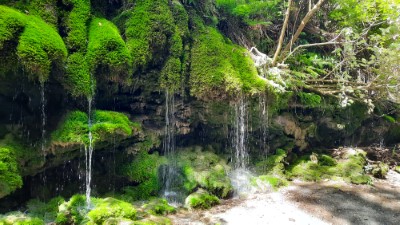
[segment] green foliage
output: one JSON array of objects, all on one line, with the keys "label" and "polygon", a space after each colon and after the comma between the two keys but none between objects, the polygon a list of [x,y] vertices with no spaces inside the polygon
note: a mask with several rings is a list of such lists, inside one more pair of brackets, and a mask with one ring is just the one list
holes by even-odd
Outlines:
[{"label": "green foliage", "polygon": [[280,8],[282,0],[272,0],[268,1],[260,0],[252,0],[248,1],[244,0],[216,0],[216,7],[223,9],[230,14],[237,17],[241,18],[245,22],[250,25],[263,24],[269,24],[273,20],[280,16],[281,12]]},{"label": "green foliage", "polygon": [[177,0],[173,0],[172,3],[172,14],[179,32],[179,35],[182,37],[187,37],[189,34],[188,23],[189,25],[189,17],[187,12],[183,5]]},{"label": "green foliage", "polygon": [[25,15],[13,9],[4,6],[0,6],[0,48],[3,46],[4,42],[14,39],[20,34],[17,49],[17,54],[22,64],[28,72],[43,83],[49,76],[52,63],[60,63],[64,61],[67,55],[67,51],[63,41],[56,30],[37,17]]},{"label": "green foliage", "polygon": [[88,37],[87,39],[87,24],[90,18],[90,13],[91,7],[90,0],[67,0],[63,1],[68,5],[72,5],[72,10],[69,14],[66,21],[68,36],[67,34],[66,41],[68,48],[73,52],[78,51],[82,53],[86,51]]},{"label": "green foliage", "polygon": [[3,225],[45,225],[44,221],[40,219],[35,217],[31,217],[21,212],[11,212],[3,216],[0,216],[0,224]]},{"label": "green foliage", "polygon": [[63,198],[61,197],[57,197],[52,199],[48,202],[43,202],[37,199],[33,199],[28,202],[27,205],[29,215],[34,216],[43,220],[48,221],[55,221],[57,217],[58,209],[59,205],[65,202]]},{"label": "green foliage", "polygon": [[189,193],[193,191],[196,187],[200,187],[221,198],[226,198],[234,191],[227,173],[228,168],[225,162],[219,158],[216,154],[206,151],[203,152],[199,149],[193,151],[189,150],[182,151],[178,156],[179,166],[182,168],[185,179],[184,186]]},{"label": "green foliage", "polygon": [[153,215],[166,215],[171,214],[176,212],[176,210],[173,206],[169,205],[166,199],[156,198],[151,200],[150,201],[142,206],[142,207],[148,214]]},{"label": "green foliage", "polygon": [[219,204],[220,203],[219,198],[201,189],[196,192],[191,194],[186,198],[185,202],[185,206],[189,208],[193,208],[208,209],[215,205]]},{"label": "green foliage", "polygon": [[89,35],[89,41],[87,53],[86,57],[88,64],[91,69],[91,72],[94,72],[97,67],[101,65],[106,66],[110,69],[110,77],[106,77],[104,78],[113,81],[118,80],[118,75],[124,74],[126,78],[130,73],[130,69],[132,66],[132,59],[127,47],[126,48],[125,43],[122,39],[116,26],[111,22],[101,18],[93,18],[90,24]]},{"label": "green foliage", "polygon": [[12,147],[8,146],[4,146],[0,145],[0,198],[1,198],[11,193],[16,189],[21,187],[22,185],[22,179],[19,173],[17,160],[15,151]]},{"label": "green foliage", "polygon": [[389,115],[384,115],[383,118],[387,121],[391,123],[396,123],[396,119],[393,117]]},{"label": "green foliage", "polygon": [[156,196],[161,189],[161,185],[159,179],[159,170],[160,166],[166,164],[166,160],[165,157],[160,157],[157,153],[149,154],[145,151],[141,151],[135,158],[132,162],[127,165],[123,167],[122,172],[124,175],[128,176],[131,181],[138,183],[138,185],[133,187],[128,187],[124,189],[126,195],[130,196],[134,200],[147,199],[152,196]]},{"label": "green foliage", "polygon": [[170,89],[171,90],[176,90],[180,88],[181,86],[181,82],[182,78],[181,73],[181,61],[177,58],[170,57],[167,61],[164,66],[161,72],[161,78],[160,76],[161,82],[161,87]]},{"label": "green foliage", "polygon": [[86,224],[90,225],[101,224],[109,218],[123,218],[135,220],[136,216],[136,209],[129,203],[119,200],[112,198],[106,198],[104,199],[93,199],[94,208],[87,213],[88,221]]},{"label": "green foliage", "polygon": [[133,58],[133,62],[134,70],[147,68],[150,62],[152,62],[157,64],[160,59],[154,58],[155,56],[159,57],[163,57],[165,53],[164,49],[168,49],[167,46],[168,40],[175,31],[175,29],[173,17],[168,5],[168,0],[138,0],[131,14],[131,17],[126,21],[125,28],[125,34],[127,38],[127,46]]},{"label": "green foliage", "polygon": [[306,106],[313,108],[318,107],[321,103],[321,96],[317,94],[311,93],[299,92],[297,94],[300,100],[300,102]]},{"label": "green foliage", "polygon": [[[92,127],[93,143],[105,141],[112,137],[116,137],[122,139],[132,136],[134,133],[139,131],[139,125],[130,121],[126,115],[118,112],[96,110],[93,115],[92,122]],[[52,133],[52,141],[57,143],[74,144],[83,144],[87,145],[89,143],[88,134],[88,118],[86,113],[78,111],[74,111],[67,114],[63,122],[59,126],[57,130]]]},{"label": "green foliage", "polygon": [[253,94],[265,90],[266,84],[259,76],[251,58],[248,55],[247,50],[231,43],[222,36],[216,29],[209,27],[203,27],[202,22],[197,22],[196,26],[198,29],[195,34],[193,46],[191,52],[191,75],[190,80],[191,94],[197,97],[201,97],[210,96],[216,89],[220,92],[236,93],[241,91]]}]

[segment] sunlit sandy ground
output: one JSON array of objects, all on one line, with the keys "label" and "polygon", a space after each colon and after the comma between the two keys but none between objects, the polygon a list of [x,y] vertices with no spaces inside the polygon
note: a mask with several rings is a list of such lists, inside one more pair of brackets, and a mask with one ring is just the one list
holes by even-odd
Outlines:
[{"label": "sunlit sandy ground", "polygon": [[348,224],[367,225],[383,224],[388,225],[396,225],[400,224],[400,174],[390,171],[386,180],[375,180],[373,185],[352,185],[337,181],[309,182],[294,181],[290,186],[282,189],[277,192],[267,191],[262,193],[250,194],[245,198],[226,200],[220,205],[209,210],[201,211],[197,210],[191,211],[184,211],[172,216],[174,224],[181,225],[207,225],[211,224],[246,225],[266,225],[271,224],[284,225],[297,224],[302,225],[308,224],[312,225],[333,224],[344,225]]}]

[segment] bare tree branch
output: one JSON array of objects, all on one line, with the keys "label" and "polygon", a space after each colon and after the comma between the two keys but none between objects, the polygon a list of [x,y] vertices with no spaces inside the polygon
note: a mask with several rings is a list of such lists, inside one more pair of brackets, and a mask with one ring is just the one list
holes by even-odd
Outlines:
[{"label": "bare tree branch", "polygon": [[289,0],[288,5],[286,12],[283,26],[281,30],[280,38],[279,39],[277,48],[272,61],[272,66],[275,66],[276,62],[281,50],[285,34],[285,33],[288,23],[290,15],[290,10],[292,2],[292,0]]}]

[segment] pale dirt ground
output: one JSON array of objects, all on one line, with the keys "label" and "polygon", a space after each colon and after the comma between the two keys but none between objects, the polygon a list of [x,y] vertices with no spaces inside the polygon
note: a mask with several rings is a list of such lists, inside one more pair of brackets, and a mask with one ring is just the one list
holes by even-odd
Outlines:
[{"label": "pale dirt ground", "polygon": [[326,224],[343,225],[400,225],[400,174],[390,171],[386,180],[375,180],[373,186],[363,185],[353,185],[335,181],[324,181],[319,183],[295,181],[288,187],[281,189],[277,192],[268,191],[261,193],[251,194],[246,198],[225,200],[220,205],[208,210],[202,211],[198,210],[188,211],[182,211],[175,215],[171,215],[170,217],[175,225],[212,225],[216,224],[227,225],[267,225],[271,224],[284,225],[322,225]]}]

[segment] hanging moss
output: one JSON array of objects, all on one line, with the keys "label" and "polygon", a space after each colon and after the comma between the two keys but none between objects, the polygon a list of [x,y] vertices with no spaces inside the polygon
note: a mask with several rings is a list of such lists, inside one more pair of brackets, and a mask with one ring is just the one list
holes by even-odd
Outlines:
[{"label": "hanging moss", "polygon": [[135,7],[132,11],[131,17],[126,21],[125,28],[126,26],[125,34],[127,38],[127,45],[133,58],[133,64],[134,70],[147,68],[150,63],[157,64],[163,61],[163,57],[168,53],[166,51],[169,37],[174,33],[175,29],[173,22],[173,17],[168,5],[168,0],[139,0],[134,3],[136,3]]},{"label": "hanging moss", "polygon": [[23,14],[11,8],[4,6],[0,6],[0,49],[2,49],[5,42],[5,41],[9,41],[18,38],[18,37],[22,32],[27,22],[26,15]]},{"label": "hanging moss", "polygon": [[1,198],[11,193],[18,188],[22,187],[22,179],[19,173],[17,160],[16,155],[13,149],[8,146],[0,146],[0,198]]},{"label": "hanging moss", "polygon": [[258,75],[252,60],[245,49],[231,43],[222,36],[215,28],[205,27],[197,21],[197,30],[194,39],[195,39],[192,50],[190,83],[191,87],[191,94],[198,97],[210,96],[210,93],[216,92],[226,92],[230,93],[242,91],[246,93],[257,93],[266,89],[266,83]]},{"label": "hanging moss", "polygon": [[300,99],[300,102],[306,106],[313,108],[319,106],[321,102],[321,96],[317,95],[318,94],[310,93],[300,92],[297,94]]},{"label": "hanging moss", "polygon": [[[132,136],[134,132],[138,132],[140,128],[138,124],[131,122],[127,116],[121,113],[109,111],[104,111],[98,110],[94,112],[92,120],[92,129],[93,143],[107,141],[111,137],[116,137],[120,139],[124,139]],[[87,145],[89,143],[88,134],[88,118],[86,113],[78,111],[73,111],[68,114],[58,129],[52,133],[52,139],[53,143],[78,144],[83,144]]]},{"label": "hanging moss", "polygon": [[82,96],[92,96],[94,92],[95,80],[90,78],[90,70],[88,65],[86,61],[86,57],[80,52],[77,52],[72,54],[68,57],[65,77],[64,82],[65,87],[69,90],[70,94],[75,97]]},{"label": "hanging moss", "polygon": [[181,72],[181,61],[177,58],[172,57],[168,59],[168,60],[165,64],[161,72],[161,78],[160,76],[161,82],[161,87],[170,89],[171,90],[176,90],[180,88],[182,79]]},{"label": "hanging moss", "polygon": [[172,12],[174,20],[179,32],[180,36],[186,38],[189,34],[188,23],[189,25],[189,17],[187,12],[183,5],[178,1],[177,0],[173,0],[172,3]]},{"label": "hanging moss", "polygon": [[85,52],[87,45],[87,23],[90,18],[90,8],[91,10],[90,0],[66,0],[65,3],[73,6],[72,10],[68,16],[66,23],[68,35],[66,39],[66,44],[67,42],[68,47],[72,52],[76,51]]},{"label": "hanging moss", "polygon": [[25,15],[15,10],[4,6],[0,6],[0,26],[1,24],[0,33],[0,47],[2,47],[5,41],[17,38],[17,34],[21,33],[19,39],[17,49],[17,54],[21,63],[33,78],[42,81],[40,82],[46,81],[50,73],[52,63],[60,63],[64,61],[67,55],[67,51],[63,42],[56,30],[37,17]]},{"label": "hanging moss", "polygon": [[88,50],[86,55],[87,61],[92,72],[94,72],[97,67],[103,65],[110,69],[109,77],[105,77],[105,79],[112,80],[119,80],[118,75],[124,74],[126,78],[130,73],[130,69],[132,66],[132,59],[124,41],[122,39],[116,26],[111,22],[101,18],[94,18],[90,24],[89,35],[89,41]]}]

